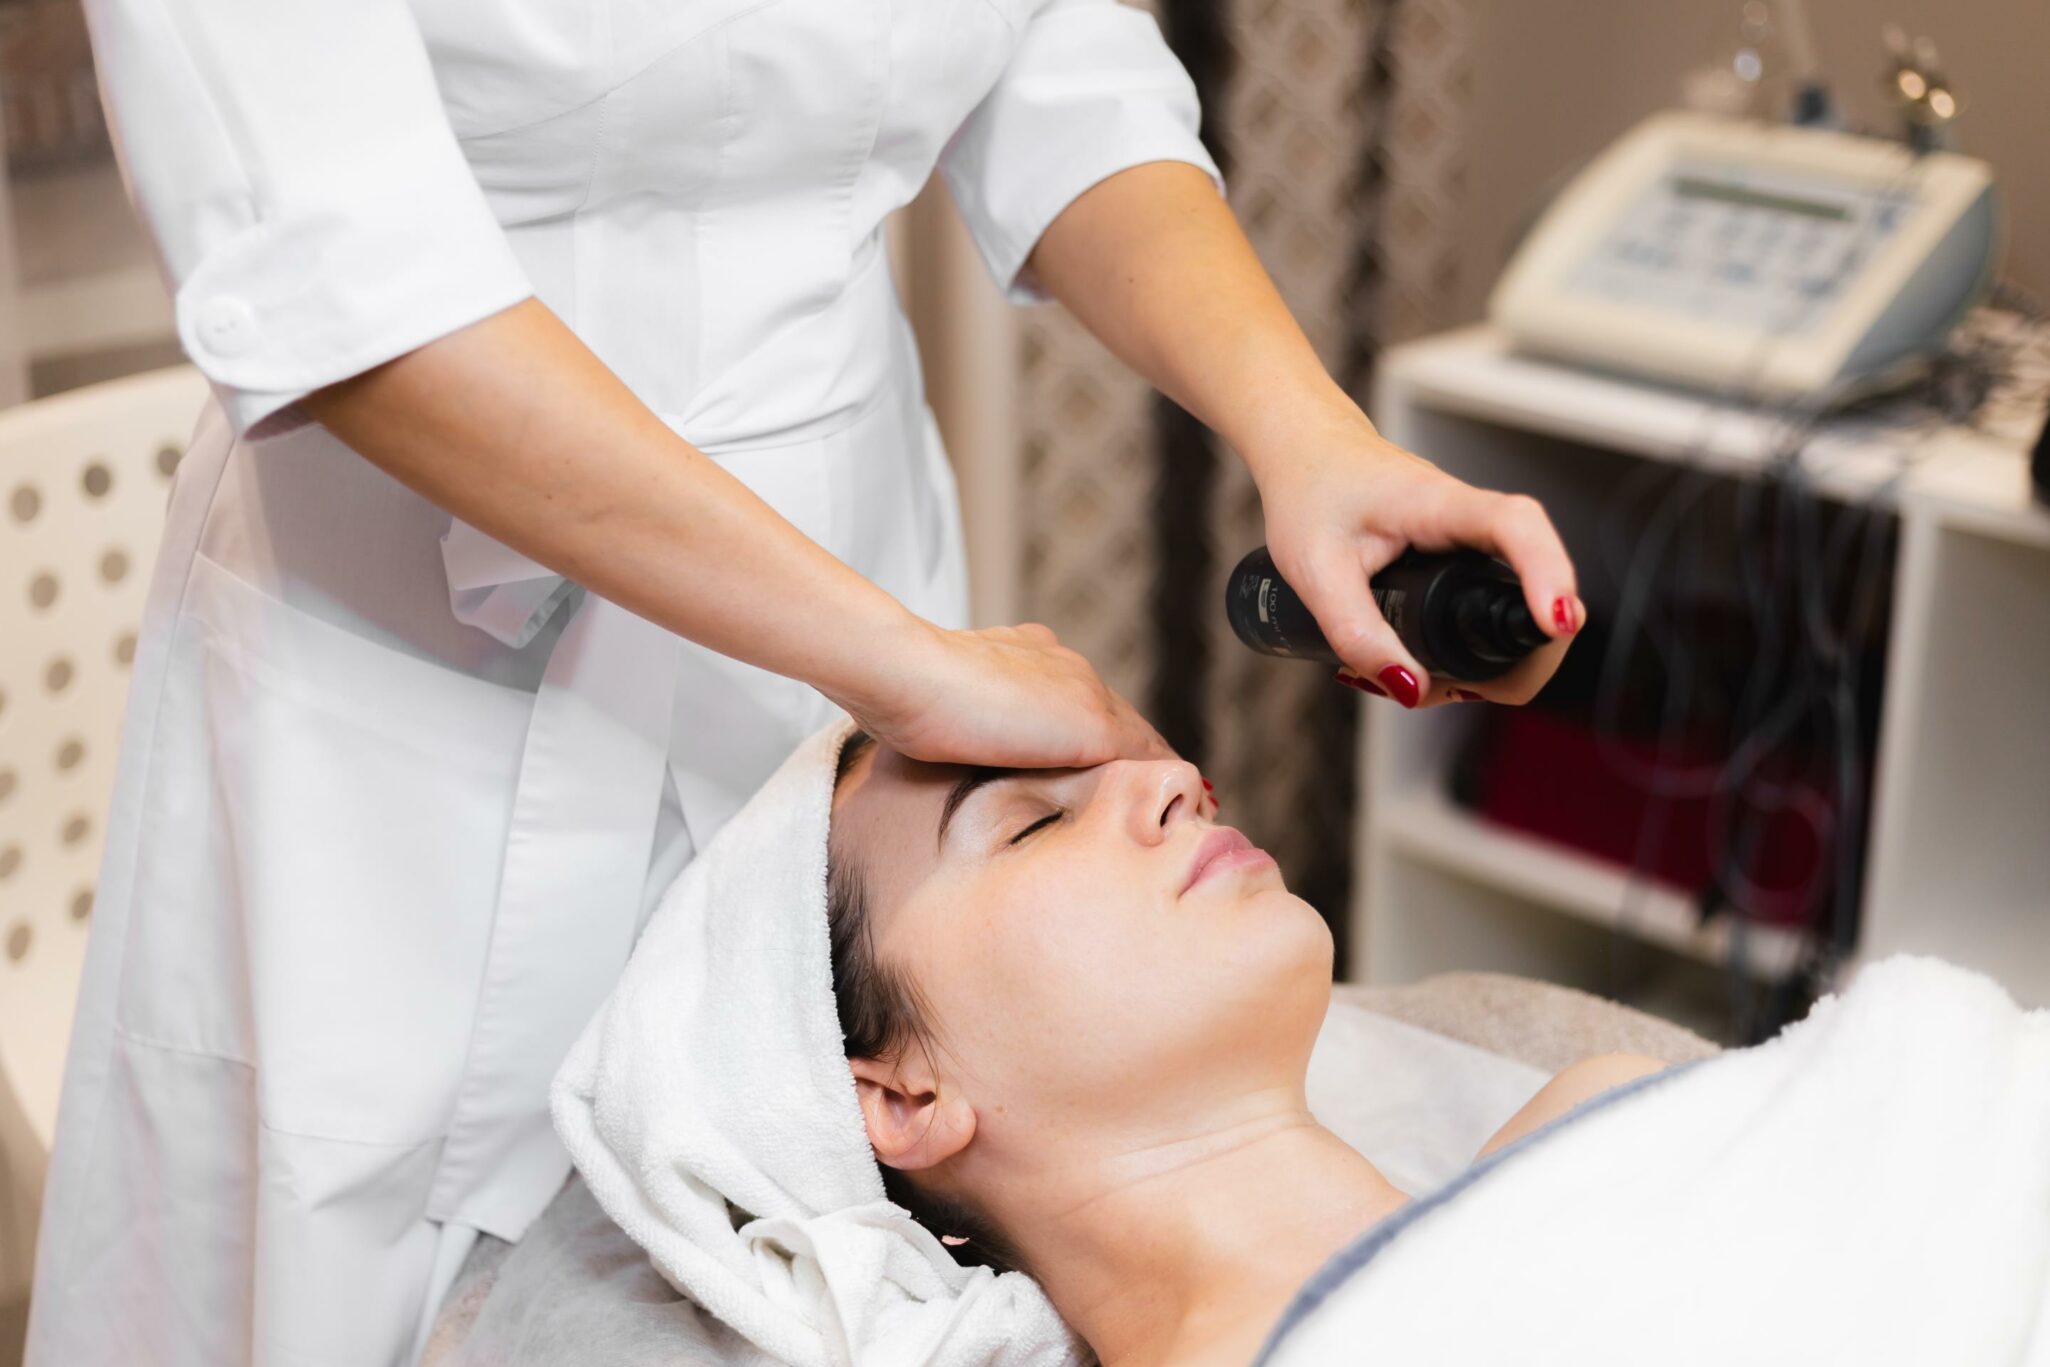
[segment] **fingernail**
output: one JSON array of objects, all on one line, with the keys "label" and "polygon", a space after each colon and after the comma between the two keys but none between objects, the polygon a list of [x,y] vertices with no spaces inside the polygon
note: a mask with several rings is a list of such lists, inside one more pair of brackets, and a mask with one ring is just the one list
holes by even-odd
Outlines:
[{"label": "fingernail", "polygon": [[1200,779],[1207,792],[1214,793],[1214,787],[1212,783],[1206,776]]},{"label": "fingernail", "polygon": [[1403,666],[1392,664],[1381,669],[1377,676],[1389,694],[1406,708],[1414,708],[1421,699],[1421,689],[1415,676]]},{"label": "fingernail", "polygon": [[1553,622],[1560,634],[1572,634],[1576,629],[1576,616],[1571,599],[1565,595],[1555,599],[1552,610]]},{"label": "fingernail", "polygon": [[1449,696],[1460,701],[1485,701],[1484,696],[1474,691],[1457,687],[1448,689]]},{"label": "fingernail", "polygon": [[1341,672],[1334,676],[1338,682],[1356,690],[1383,697],[1387,696],[1386,692],[1379,686],[1367,679]]}]

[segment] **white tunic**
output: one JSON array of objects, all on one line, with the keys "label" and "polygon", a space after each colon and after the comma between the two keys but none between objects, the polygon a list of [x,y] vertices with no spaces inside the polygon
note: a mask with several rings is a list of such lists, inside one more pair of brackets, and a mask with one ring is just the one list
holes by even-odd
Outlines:
[{"label": "white tunic", "polygon": [[291,407],[302,395],[537,294],[676,430],[737,474],[805,532],[926,617],[958,625],[966,596],[954,491],[886,264],[881,223],[941,166],[997,278],[1012,284],[1040,231],[1083,189],[1123,167],[1166,158],[1203,165],[1192,88],[1144,13],[1097,0],[88,0],[96,51],[127,174],[176,292],[180,338],[217,390],[178,478],[140,648],[94,929],[46,1199],[29,1349],[31,1367],[109,1364],[388,1364],[405,1360],[477,1230],[517,1239],[568,1171],[545,1115],[546,1080],[614,977],[653,895],[828,710],[816,693],[669,636],[451,520],[374,469]]}]

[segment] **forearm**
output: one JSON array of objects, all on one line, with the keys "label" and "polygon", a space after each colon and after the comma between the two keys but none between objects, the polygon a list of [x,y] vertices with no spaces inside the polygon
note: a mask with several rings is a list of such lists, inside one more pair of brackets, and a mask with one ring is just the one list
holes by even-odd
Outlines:
[{"label": "forearm", "polygon": [[[1040,281],[1116,354],[1226,440],[1242,456],[1258,485],[1266,540],[1280,572],[1310,608],[1345,668],[1340,677],[1411,707],[1474,697],[1526,702],[1555,670],[1566,639],[1586,620],[1570,560],[1540,505],[1528,497],[1477,490],[1385,439],[1326,371],[1205,173],[1187,163],[1139,165],[1104,179],[1070,204],[1043,233],[1028,262]],[[1433,677],[1403,644],[1369,592],[1372,576],[1410,547],[1431,552],[1468,548],[1505,559],[1521,580],[1528,607],[1555,640],[1503,676],[1470,690]]]},{"label": "forearm", "polygon": [[907,649],[924,625],[888,595],[799,531],[751,490],[660,422],[543,304],[530,300],[303,400],[304,408],[365,458],[438,505],[545,566],[665,628],[735,658],[813,684],[838,700],[868,698],[879,684],[869,674],[890,643]]},{"label": "forearm", "polygon": [[1165,162],[1142,165],[1109,177],[1078,197],[1044,232],[1029,261],[1042,284],[1115,354],[1230,443],[1259,472],[1260,461],[1288,450],[1320,425],[1365,426],[1366,419],[1328,374],[1208,176],[1191,164]]}]

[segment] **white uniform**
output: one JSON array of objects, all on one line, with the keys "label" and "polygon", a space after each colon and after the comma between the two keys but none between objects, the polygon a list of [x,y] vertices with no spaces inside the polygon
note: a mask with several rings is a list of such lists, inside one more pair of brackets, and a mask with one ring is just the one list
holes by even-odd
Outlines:
[{"label": "white uniform", "polygon": [[32,1367],[156,1364],[388,1364],[404,1360],[477,1230],[517,1239],[568,1172],[545,1115],[545,1083],[620,967],[652,896],[828,709],[813,691],[693,647],[562,581],[424,503],[295,413],[296,398],[537,294],[667,422],[753,486],[798,527],[928,618],[962,621],[964,577],[954,493],[888,271],[880,225],[941,164],[997,277],[1011,282],[1044,226],[1089,184],[1145,160],[1208,162],[1194,136],[1194,91],[1144,13],[1092,0],[88,0],[96,50],[127,173],[176,290],[180,338],[217,390],[178,478],[142,643],[42,1230],[29,1356]]}]

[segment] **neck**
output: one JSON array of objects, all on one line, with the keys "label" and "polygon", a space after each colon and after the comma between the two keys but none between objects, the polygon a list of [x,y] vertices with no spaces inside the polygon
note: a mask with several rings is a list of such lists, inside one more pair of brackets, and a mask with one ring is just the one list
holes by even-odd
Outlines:
[{"label": "neck", "polygon": [[1028,1233],[1019,1248],[1060,1313],[1108,1367],[1248,1361],[1295,1292],[1325,1260],[1407,1200],[1368,1161],[1315,1121],[1296,1093],[1240,1099],[1234,1113],[1039,1174],[1013,1187],[1003,1205],[1028,1216],[1005,1224]]}]

